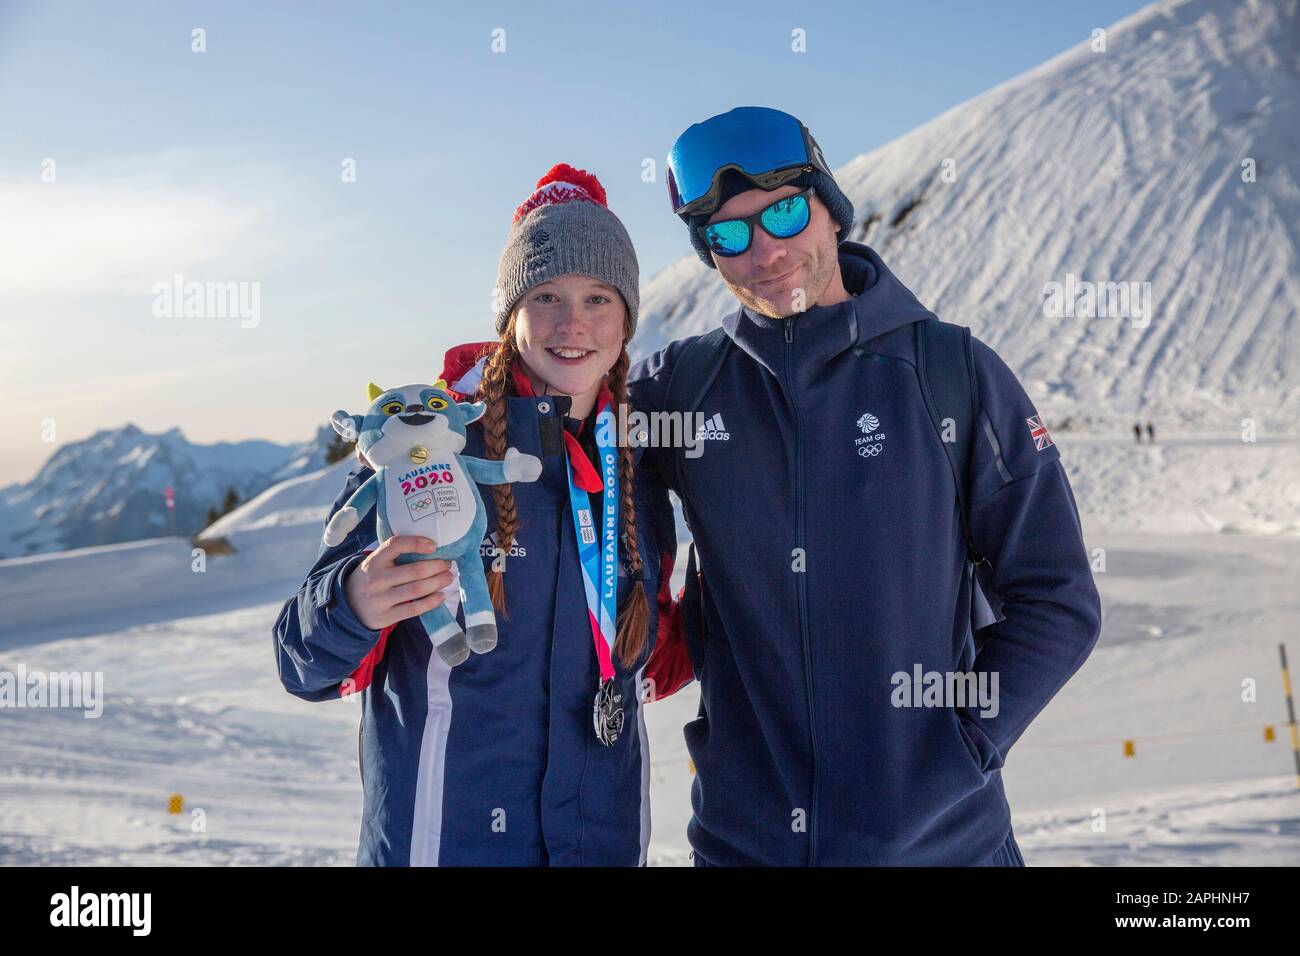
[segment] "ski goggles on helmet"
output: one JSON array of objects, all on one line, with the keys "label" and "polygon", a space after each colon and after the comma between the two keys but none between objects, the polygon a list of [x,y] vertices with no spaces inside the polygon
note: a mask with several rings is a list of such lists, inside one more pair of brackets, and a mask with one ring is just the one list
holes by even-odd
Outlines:
[{"label": "ski goggles on helmet", "polygon": [[699,227],[699,233],[708,248],[717,256],[734,257],[744,254],[751,246],[754,227],[759,226],[776,239],[790,238],[802,232],[810,221],[810,198],[814,191],[811,186],[801,192],[782,197],[755,214],[745,217],[723,220]]},{"label": "ski goggles on helmet", "polygon": [[808,131],[798,119],[782,111],[761,107],[739,107],[690,127],[678,137],[667,158],[667,179],[673,212],[684,218],[690,215],[710,213],[716,208],[722,172],[733,170],[745,176],[759,188],[771,190],[813,169],[831,175],[820,149]]}]

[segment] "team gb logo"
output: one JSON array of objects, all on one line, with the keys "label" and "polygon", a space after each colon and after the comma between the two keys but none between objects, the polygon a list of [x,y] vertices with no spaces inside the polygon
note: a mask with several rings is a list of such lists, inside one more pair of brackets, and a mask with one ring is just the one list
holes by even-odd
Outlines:
[{"label": "team gb logo", "polygon": [[857,427],[864,433],[864,437],[855,438],[855,444],[858,455],[865,458],[873,458],[881,453],[885,436],[883,432],[879,432],[880,422],[876,416],[870,413],[864,413],[857,421]]}]

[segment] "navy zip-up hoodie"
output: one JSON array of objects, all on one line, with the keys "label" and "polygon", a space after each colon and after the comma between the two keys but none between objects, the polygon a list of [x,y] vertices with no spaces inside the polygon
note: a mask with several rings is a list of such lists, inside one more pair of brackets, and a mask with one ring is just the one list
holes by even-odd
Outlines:
[{"label": "navy zip-up hoodie", "polygon": [[[699,557],[702,619],[699,716],[684,729],[695,768],[688,840],[706,862],[725,865],[975,865],[989,858],[1008,838],[1011,822],[1000,771],[1014,742],[1088,655],[1100,633],[1100,609],[1074,501],[1060,457],[1018,380],[990,348],[972,340],[979,409],[968,487],[968,520],[973,543],[992,565],[985,584],[1002,603],[1003,620],[976,640],[972,630],[972,573],[966,559],[954,477],[917,379],[916,321],[934,318],[865,245],[845,242],[839,258],[850,300],[776,320],[739,309],[722,323],[734,345],[696,412],[712,421],[700,456],[681,458],[680,480],[663,447],[646,455],[681,498]],[[997,706],[900,706],[899,674],[912,676],[971,671],[986,681],[997,674]],[[640,362],[628,377],[635,404],[651,412],[665,410],[667,382],[685,339]]]}]

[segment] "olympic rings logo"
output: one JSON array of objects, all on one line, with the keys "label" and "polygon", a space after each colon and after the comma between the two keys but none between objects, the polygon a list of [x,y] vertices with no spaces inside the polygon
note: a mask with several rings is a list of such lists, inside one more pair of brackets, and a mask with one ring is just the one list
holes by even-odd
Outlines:
[{"label": "olympic rings logo", "polygon": [[858,454],[863,457],[875,457],[882,451],[882,443],[869,444],[858,448]]}]

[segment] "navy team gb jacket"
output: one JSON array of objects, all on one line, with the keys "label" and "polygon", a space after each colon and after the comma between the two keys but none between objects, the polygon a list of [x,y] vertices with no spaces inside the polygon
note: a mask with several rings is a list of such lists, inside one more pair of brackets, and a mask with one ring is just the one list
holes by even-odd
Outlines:
[{"label": "navy team gb jacket", "polygon": [[[1089,654],[1100,633],[1100,607],[1071,490],[1057,451],[1017,378],[988,346],[972,341],[979,410],[968,485],[968,522],[973,543],[992,565],[987,582],[1006,619],[974,635],[971,624],[973,573],[966,559],[954,476],[922,396],[917,370],[915,322],[935,319],[868,246],[845,241],[839,256],[849,301],[774,320],[740,308],[722,323],[733,345],[697,411],[708,424],[698,458],[660,447],[646,454],[682,501],[699,556],[701,706],[684,733],[696,771],[688,836],[697,855],[720,865],[974,865],[989,858],[1009,836],[1010,816],[1000,771],[1015,741]],[[634,401],[642,410],[665,410],[667,382],[685,339],[640,362],[629,377]],[[989,684],[997,675],[996,707],[957,705],[913,691],[935,678],[968,671]]]}]

